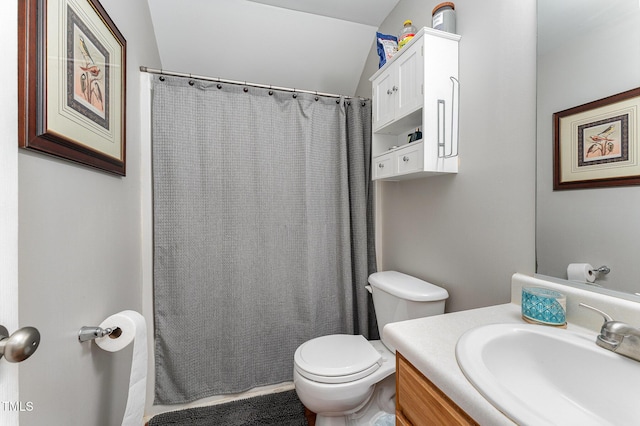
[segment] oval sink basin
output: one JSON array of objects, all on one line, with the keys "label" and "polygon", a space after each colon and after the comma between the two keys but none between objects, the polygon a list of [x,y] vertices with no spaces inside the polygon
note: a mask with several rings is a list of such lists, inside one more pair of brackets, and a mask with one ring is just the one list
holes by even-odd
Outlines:
[{"label": "oval sink basin", "polygon": [[456,358],[463,373],[478,391],[493,405],[519,425],[640,425],[640,403],[638,399],[640,384],[640,363],[598,347],[595,343],[595,334],[581,333],[546,326],[525,324],[494,324],[471,329],[459,339],[456,346]]}]

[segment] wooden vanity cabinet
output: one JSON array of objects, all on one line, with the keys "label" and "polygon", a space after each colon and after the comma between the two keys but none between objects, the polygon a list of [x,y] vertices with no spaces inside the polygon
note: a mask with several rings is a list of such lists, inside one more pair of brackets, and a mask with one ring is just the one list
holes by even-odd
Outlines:
[{"label": "wooden vanity cabinet", "polygon": [[459,407],[398,352],[396,352],[396,424],[404,426],[443,425],[479,425]]}]

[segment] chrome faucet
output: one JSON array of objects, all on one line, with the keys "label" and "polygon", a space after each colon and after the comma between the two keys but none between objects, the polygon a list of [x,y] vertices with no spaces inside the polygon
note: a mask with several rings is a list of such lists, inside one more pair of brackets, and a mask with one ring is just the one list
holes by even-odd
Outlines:
[{"label": "chrome faucet", "polygon": [[623,322],[618,321],[614,321],[612,317],[606,313],[598,309],[580,302],[579,306],[592,310],[602,315],[605,321],[602,326],[600,333],[596,339],[596,344],[601,347],[611,351],[635,360],[640,362],[640,329],[631,326]]}]

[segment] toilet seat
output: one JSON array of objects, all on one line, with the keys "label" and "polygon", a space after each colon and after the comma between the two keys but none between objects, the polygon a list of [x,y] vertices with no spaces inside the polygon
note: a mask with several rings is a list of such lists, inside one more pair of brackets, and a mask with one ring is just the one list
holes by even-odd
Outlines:
[{"label": "toilet seat", "polygon": [[294,355],[295,366],[300,375],[317,382],[330,384],[345,383],[357,380],[370,375],[382,365],[382,356],[362,335],[350,335],[338,334],[319,337],[308,341],[299,346]]}]

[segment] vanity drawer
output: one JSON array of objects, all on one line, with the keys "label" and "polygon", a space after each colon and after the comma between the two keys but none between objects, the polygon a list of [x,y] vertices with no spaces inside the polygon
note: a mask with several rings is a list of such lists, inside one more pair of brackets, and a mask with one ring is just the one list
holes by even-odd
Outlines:
[{"label": "vanity drawer", "polygon": [[389,153],[375,158],[374,161],[374,179],[384,178],[385,177],[390,176],[394,173],[393,166],[393,153]]},{"label": "vanity drawer", "polygon": [[417,426],[438,424],[439,425],[479,425],[399,353],[395,355],[397,362],[396,381],[397,390],[396,397],[396,414],[397,424],[407,426],[413,425]]},{"label": "vanity drawer", "polygon": [[422,143],[415,143],[417,144],[412,144],[400,150],[396,151],[396,158],[398,174],[403,174],[421,171],[423,168],[423,156]]}]

